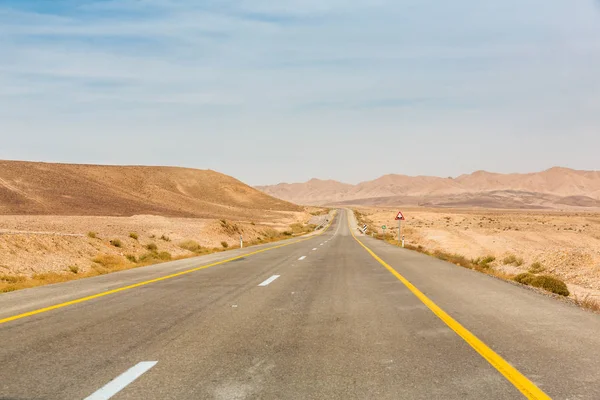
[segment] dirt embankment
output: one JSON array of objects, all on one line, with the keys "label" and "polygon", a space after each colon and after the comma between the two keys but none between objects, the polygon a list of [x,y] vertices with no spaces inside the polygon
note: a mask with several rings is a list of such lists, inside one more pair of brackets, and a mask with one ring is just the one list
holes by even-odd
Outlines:
[{"label": "dirt embankment", "polygon": [[[501,210],[476,210],[411,208],[403,210],[407,218],[403,225],[403,233],[408,243],[416,246],[420,245],[430,251],[440,250],[447,253],[454,253],[473,259],[491,256],[495,257],[492,267],[511,273],[518,273],[528,271],[534,263],[539,263],[544,273],[555,275],[567,282],[572,292],[577,295],[591,294],[600,298],[600,213],[586,212],[562,212]],[[397,223],[394,219],[398,209],[378,208],[359,208],[372,222],[374,227],[387,226],[395,236],[397,230]]]}]

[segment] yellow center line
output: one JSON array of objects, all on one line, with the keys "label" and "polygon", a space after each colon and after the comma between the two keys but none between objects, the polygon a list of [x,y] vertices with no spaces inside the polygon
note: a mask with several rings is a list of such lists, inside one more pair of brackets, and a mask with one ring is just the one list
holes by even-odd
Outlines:
[{"label": "yellow center line", "polygon": [[538,400],[552,399],[540,389],[531,381],[478,338],[454,319],[431,300],[409,281],[379,257],[356,237],[350,224],[350,218],[348,218],[348,225],[354,239],[374,258],[390,272],[400,281],[423,303],[450,328],[463,339],[522,393],[527,399]]},{"label": "yellow center line", "polygon": [[0,319],[1,324],[54,310],[58,309],[110,295],[147,285],[181,276],[205,269],[215,266],[220,265],[246,257],[272,250],[307,241],[324,233],[330,228],[335,218],[335,213],[329,224],[322,231],[315,235],[306,238],[244,254],[234,257],[209,264],[197,267],[176,273],[145,281],[114,289],[88,296],[61,303],[31,311]]}]

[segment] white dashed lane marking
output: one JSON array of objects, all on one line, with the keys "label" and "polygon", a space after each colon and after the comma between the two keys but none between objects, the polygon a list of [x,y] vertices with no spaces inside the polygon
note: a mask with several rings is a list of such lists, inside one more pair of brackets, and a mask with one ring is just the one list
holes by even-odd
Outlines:
[{"label": "white dashed lane marking", "polygon": [[86,398],[85,400],[106,400],[111,398],[157,364],[157,361],[150,361],[148,362],[141,362],[131,368]]},{"label": "white dashed lane marking", "polygon": [[274,281],[280,277],[280,275],[274,275],[272,276],[263,282],[258,285],[259,286],[267,286]]}]

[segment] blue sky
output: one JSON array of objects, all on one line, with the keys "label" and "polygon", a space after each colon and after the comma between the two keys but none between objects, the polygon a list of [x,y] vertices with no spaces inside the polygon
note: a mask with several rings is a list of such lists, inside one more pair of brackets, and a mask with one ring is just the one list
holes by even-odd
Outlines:
[{"label": "blue sky", "polygon": [[169,165],[216,169],[252,184],[303,181],[313,177],[330,178],[353,183],[391,173],[419,175],[455,176],[481,169],[499,172],[531,172],[557,165],[581,169],[600,169],[600,2],[589,0],[517,0],[491,1],[371,0],[212,1],[128,0],[0,0],[0,158],[87,163]]}]

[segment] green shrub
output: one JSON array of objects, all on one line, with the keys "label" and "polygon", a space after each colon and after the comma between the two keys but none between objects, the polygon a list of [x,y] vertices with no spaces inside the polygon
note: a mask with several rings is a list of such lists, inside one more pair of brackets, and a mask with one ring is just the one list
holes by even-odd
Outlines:
[{"label": "green shrub", "polygon": [[157,251],[158,247],[157,246],[155,243],[151,243],[147,245],[146,244],[145,248],[150,251]]},{"label": "green shrub", "polygon": [[72,265],[68,267],[71,272],[75,274],[77,274],[79,271],[79,267],[74,265]]},{"label": "green shrub", "polygon": [[561,280],[557,278],[547,275],[537,276],[531,273],[526,272],[518,275],[513,278],[516,281],[523,284],[535,287],[541,288],[550,292],[564,296],[569,296],[569,291],[566,284]]},{"label": "green shrub", "polygon": [[530,273],[526,272],[527,273],[522,273],[515,276],[513,279],[515,281],[522,284],[529,285],[532,279],[536,276]]},{"label": "green shrub", "polygon": [[91,231],[87,233],[87,236],[94,239],[97,238],[97,233],[92,231]]},{"label": "green shrub", "polygon": [[135,240],[138,240],[139,239],[139,235],[135,232],[130,232],[129,235],[129,237]]},{"label": "green shrub", "polygon": [[535,263],[532,263],[529,269],[529,272],[532,273],[540,273],[544,271],[545,269],[542,265],[542,264],[538,262],[533,262]]},{"label": "green shrub", "polygon": [[122,247],[122,242],[118,239],[112,239],[114,240],[110,240],[110,244],[115,247],[119,247],[118,248]]},{"label": "green shrub", "polygon": [[538,287],[553,293],[564,296],[569,296],[570,293],[565,282],[555,277],[547,275],[543,275],[541,276],[537,276],[532,279],[530,283],[531,286]]}]

